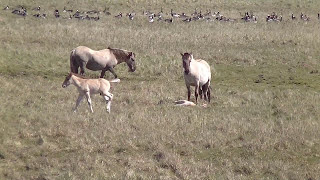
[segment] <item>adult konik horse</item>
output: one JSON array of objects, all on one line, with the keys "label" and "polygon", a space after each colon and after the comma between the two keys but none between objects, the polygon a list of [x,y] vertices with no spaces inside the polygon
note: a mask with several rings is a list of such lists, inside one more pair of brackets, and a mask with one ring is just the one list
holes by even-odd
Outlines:
[{"label": "adult konik horse", "polygon": [[70,64],[71,72],[78,74],[79,67],[80,69],[80,74],[83,75],[85,71],[84,69],[86,68],[93,71],[97,71],[101,70],[100,78],[104,77],[106,71],[110,71],[117,79],[117,74],[115,73],[114,68],[117,64],[124,62],[128,65],[129,71],[133,72],[136,70],[135,59],[135,53],[126,50],[120,49],[109,48],[96,51],[84,46],[79,46],[71,51],[70,60]]}]

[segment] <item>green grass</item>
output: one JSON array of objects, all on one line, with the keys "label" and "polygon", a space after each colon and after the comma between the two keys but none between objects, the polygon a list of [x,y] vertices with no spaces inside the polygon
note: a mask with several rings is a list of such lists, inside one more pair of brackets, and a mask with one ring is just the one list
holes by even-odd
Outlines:
[{"label": "green grass", "polygon": [[[319,2],[291,0],[287,1],[232,0],[224,1],[99,1],[53,1],[47,2],[22,0],[13,2],[4,0],[0,6],[14,6],[22,4],[29,8],[40,5],[49,16],[46,20],[29,16],[24,19],[6,11],[0,11],[0,97],[0,179],[217,179],[319,179],[320,157],[319,95],[320,83],[319,72],[320,46],[319,24],[317,17]],[[109,46],[131,50],[137,54],[137,72],[129,73],[125,64],[118,65],[115,69],[121,80],[112,90],[114,97],[110,115],[106,111],[106,104],[99,95],[93,97],[93,115],[89,110],[86,103],[82,102],[77,113],[70,112],[76,101],[77,91],[73,86],[64,89],[60,86],[69,70],[69,52],[80,44],[96,49],[103,49]],[[214,70],[212,84],[212,101],[207,108],[198,107],[175,107],[173,101],[186,98],[187,94],[185,87],[180,52],[192,52],[195,57],[207,60]],[[228,22],[193,22],[186,24],[179,21],[169,24],[156,22],[152,24],[141,14],[142,10],[160,11],[161,6],[168,13],[172,7],[176,12],[192,13],[195,9],[219,11],[228,17],[239,18],[239,12],[252,11],[259,17],[258,23]],[[102,16],[99,22],[58,19],[53,18],[52,12],[56,7],[62,10],[64,6],[75,9],[85,10],[110,8],[112,16]],[[283,15],[285,20],[281,23],[265,23],[264,16],[274,11]],[[293,11],[297,17],[302,11],[311,17],[311,21],[307,23],[300,21],[293,22],[288,19]],[[125,13],[134,10],[138,15],[132,22],[125,18],[118,20],[112,17],[120,12]],[[99,77],[99,72],[87,71],[86,77]],[[113,77],[107,72],[106,79]]]}]

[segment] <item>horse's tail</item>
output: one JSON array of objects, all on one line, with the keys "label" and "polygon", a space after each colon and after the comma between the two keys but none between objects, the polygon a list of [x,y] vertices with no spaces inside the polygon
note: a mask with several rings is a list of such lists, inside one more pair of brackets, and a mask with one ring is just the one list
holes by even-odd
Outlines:
[{"label": "horse's tail", "polygon": [[112,83],[119,83],[120,81],[121,80],[117,78],[117,79],[110,80],[109,82]]},{"label": "horse's tail", "polygon": [[76,61],[75,63],[75,58],[74,53],[75,55],[75,50],[74,48],[71,52],[70,57],[70,68],[71,72],[76,73],[77,73],[76,70],[77,66],[75,65]]}]

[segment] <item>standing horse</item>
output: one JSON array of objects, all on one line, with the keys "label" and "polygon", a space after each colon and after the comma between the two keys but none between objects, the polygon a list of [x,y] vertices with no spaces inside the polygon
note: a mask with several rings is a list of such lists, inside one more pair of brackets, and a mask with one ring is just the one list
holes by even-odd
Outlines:
[{"label": "standing horse", "polygon": [[75,85],[77,88],[79,92],[78,98],[76,102],[76,105],[74,109],[74,113],[76,111],[78,107],[84,96],[86,96],[89,107],[92,113],[93,113],[92,105],[90,95],[92,94],[96,94],[100,93],[104,98],[106,100],[107,106],[107,112],[110,113],[111,106],[111,102],[113,98],[113,93],[112,95],[109,91],[111,86],[109,82],[119,82],[117,81],[109,81],[105,79],[101,78],[97,79],[88,79],[80,76],[80,75],[73,73],[69,73],[67,77],[65,79],[62,85],[63,88],[65,88],[71,84]]},{"label": "standing horse", "polygon": [[80,74],[83,75],[84,73],[84,67],[91,70],[96,71],[100,70],[102,71],[100,77],[101,78],[105,77],[104,76],[106,71],[110,71],[114,76],[116,78],[117,78],[117,74],[115,73],[114,68],[117,64],[119,64],[123,62],[126,62],[129,68],[129,71],[133,72],[136,70],[135,61],[135,53],[126,50],[109,48],[97,51],[96,51],[84,46],[79,46],[71,51],[70,60],[70,64],[71,72],[76,73],[78,73],[78,69],[80,68]]},{"label": "standing horse", "polygon": [[195,86],[195,99],[197,104],[198,94],[200,90],[200,97],[202,97],[202,92],[206,101],[210,102],[210,89],[211,73],[209,64],[204,60],[199,59],[195,60],[192,53],[186,53],[182,54],[181,52],[182,59],[183,61],[184,75],[185,81],[188,92],[188,101],[190,101],[191,91],[190,86]]}]

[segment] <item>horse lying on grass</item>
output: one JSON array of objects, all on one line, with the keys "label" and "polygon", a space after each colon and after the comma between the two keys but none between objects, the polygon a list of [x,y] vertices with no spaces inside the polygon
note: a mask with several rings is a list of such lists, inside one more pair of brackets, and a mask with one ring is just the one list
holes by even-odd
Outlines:
[{"label": "horse lying on grass", "polygon": [[100,95],[102,95],[106,101],[107,105],[107,112],[110,113],[111,107],[111,102],[113,98],[113,94],[109,92],[110,88],[111,87],[110,82],[118,82],[121,80],[117,79],[110,81],[107,80],[102,78],[96,79],[88,79],[81,76],[77,74],[70,72],[66,77],[62,85],[63,88],[65,88],[71,84],[73,84],[78,89],[79,93],[75,108],[73,109],[74,113],[77,109],[84,96],[86,96],[89,107],[92,113],[93,113],[92,104],[90,96],[92,94],[96,94],[100,93]]}]

